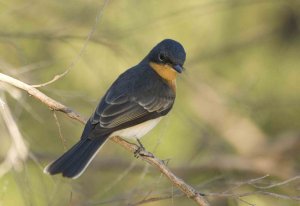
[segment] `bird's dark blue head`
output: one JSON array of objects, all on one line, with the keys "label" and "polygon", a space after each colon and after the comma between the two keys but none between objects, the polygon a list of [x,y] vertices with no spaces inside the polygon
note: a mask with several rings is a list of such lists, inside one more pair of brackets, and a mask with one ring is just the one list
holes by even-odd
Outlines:
[{"label": "bird's dark blue head", "polygon": [[150,52],[147,56],[146,58],[149,62],[154,64],[157,65],[163,66],[166,68],[171,68],[177,72],[177,73],[181,73],[183,70],[183,65],[185,61],[186,57],[186,54],[184,49],[182,45],[178,42],[174,40],[170,39],[165,39],[156,45]]}]

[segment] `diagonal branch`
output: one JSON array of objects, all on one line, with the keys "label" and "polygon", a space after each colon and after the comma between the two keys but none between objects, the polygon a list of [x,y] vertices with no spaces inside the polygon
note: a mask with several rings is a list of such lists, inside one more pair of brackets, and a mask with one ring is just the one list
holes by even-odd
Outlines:
[{"label": "diagonal branch", "polygon": [[4,74],[0,73],[0,81],[7,83],[25,91],[31,96],[32,96],[39,100],[43,103],[47,105],[51,110],[59,111],[64,113],[68,115],[71,118],[77,120],[82,123],[86,123],[86,119],[76,112],[66,106],[47,96],[43,93],[41,92],[37,89],[32,86]]},{"label": "diagonal branch", "polygon": [[[14,86],[20,89],[26,91],[30,95],[34,97],[46,105],[52,110],[59,111],[64,113],[71,118],[76,120],[84,124],[86,121],[86,119],[76,112],[68,107],[64,105],[49,97],[32,86],[4,74],[0,73],[0,81]],[[163,161],[157,158],[149,152],[145,152],[148,153],[140,158],[145,161],[146,161],[166,176],[171,182],[174,185],[178,188],[189,198],[193,199],[198,205],[203,206],[208,206],[209,204],[198,191],[196,191],[193,187],[189,185],[183,180],[179,178],[174,174],[171,171],[164,163]],[[137,145],[128,142],[119,137],[113,137],[109,139],[120,145],[130,152],[134,153],[139,148]]]}]

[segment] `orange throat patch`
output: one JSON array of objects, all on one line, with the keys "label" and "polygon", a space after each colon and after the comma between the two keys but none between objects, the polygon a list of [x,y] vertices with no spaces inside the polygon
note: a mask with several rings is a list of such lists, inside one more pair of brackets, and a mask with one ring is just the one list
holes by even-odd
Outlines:
[{"label": "orange throat patch", "polygon": [[166,64],[160,64],[152,62],[149,62],[150,66],[157,74],[163,78],[173,91],[176,91],[176,81],[177,73],[170,65]]}]

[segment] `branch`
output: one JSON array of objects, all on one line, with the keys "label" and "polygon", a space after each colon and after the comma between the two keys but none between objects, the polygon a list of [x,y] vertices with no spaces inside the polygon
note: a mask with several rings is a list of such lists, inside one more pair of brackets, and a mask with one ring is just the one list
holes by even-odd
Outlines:
[{"label": "branch", "polygon": [[82,123],[86,123],[86,119],[84,118],[79,114],[66,106],[47,96],[32,86],[24,83],[18,80],[4,74],[0,73],[0,81],[7,83],[25,91],[31,96],[35,97],[37,99],[48,106],[51,110],[59,111],[64,113],[68,115],[71,118],[77,120]]},{"label": "branch", "polygon": [[293,177],[283,181],[276,183],[266,186],[257,186],[254,182],[252,183],[248,183],[251,185],[256,188],[261,189],[268,189],[284,185],[288,184],[296,180],[300,179],[300,175]]},{"label": "branch", "polygon": [[32,85],[32,87],[38,88],[39,87],[43,87],[53,83],[54,82],[65,76],[69,71],[70,70],[67,70],[61,74],[57,75],[54,76],[53,79],[45,83],[40,84],[36,85]]},{"label": "branch", "polygon": [[[76,120],[84,124],[86,122],[85,118],[73,110],[66,106],[47,96],[34,87],[4,74],[0,73],[0,81],[7,83],[27,92],[29,94],[48,106],[52,110],[59,111],[65,114],[71,118]],[[157,158],[152,154],[145,151],[146,155],[142,156],[141,155],[141,159],[147,162],[157,169],[167,177],[171,182],[174,185],[178,188],[189,198],[193,199],[198,205],[203,206],[208,206],[209,204],[203,197],[200,193],[196,191],[193,187],[189,185],[183,180],[179,178],[174,174],[170,170],[164,163],[163,161]],[[133,153],[139,149],[137,145],[128,142],[119,137],[112,137],[109,139],[120,145],[129,151]]]},{"label": "branch", "polygon": [[[269,175],[265,175],[260,177],[240,182],[232,183],[235,185],[234,186],[222,192],[214,192],[206,193],[206,196],[209,196],[221,198],[233,198],[252,206],[256,205],[249,202],[248,202],[241,198],[255,195],[259,195],[272,197],[280,199],[295,201],[300,201],[300,196],[298,195],[294,196],[283,194],[266,191],[267,189],[271,189],[271,188],[283,186],[292,182],[296,184],[296,180],[300,179],[299,175],[280,182],[268,185],[269,186],[260,187],[256,185],[266,178],[270,176]],[[175,193],[165,195],[156,197],[146,198],[140,201],[133,204],[130,204],[130,206],[135,206],[142,205],[147,203],[159,201],[177,197],[182,197],[183,195],[184,194],[179,194],[176,190]],[[234,190],[242,191],[243,189],[241,187],[246,185],[250,185],[259,190],[240,193],[235,193]]]},{"label": "branch", "polygon": [[223,193],[225,194],[219,193],[207,193],[207,196],[224,197],[245,197],[255,195],[260,195],[269,196],[281,199],[289,200],[300,201],[300,196],[290,196],[282,194],[275,193],[266,191],[262,191],[258,190],[260,191],[247,192],[243,193]]},{"label": "branch", "polygon": [[5,95],[1,96],[2,92],[0,92],[1,97],[0,100],[0,113],[2,116],[9,133],[11,138],[11,145],[4,160],[0,164],[0,177],[1,177],[5,174],[12,168],[18,170],[22,169],[22,163],[27,159],[28,155],[28,148],[20,132],[9,108],[5,101]]}]

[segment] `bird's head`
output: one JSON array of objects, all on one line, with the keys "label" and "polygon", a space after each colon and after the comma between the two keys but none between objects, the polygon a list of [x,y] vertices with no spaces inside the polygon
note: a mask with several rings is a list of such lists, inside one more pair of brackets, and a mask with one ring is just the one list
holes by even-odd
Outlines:
[{"label": "bird's head", "polygon": [[183,69],[183,65],[185,61],[186,57],[186,55],[185,51],[183,47],[179,42],[169,39],[165,39],[155,46],[150,52],[147,57],[147,61],[148,60],[151,67],[153,69],[163,78],[168,80],[172,80],[176,78],[177,73],[182,73]]}]

